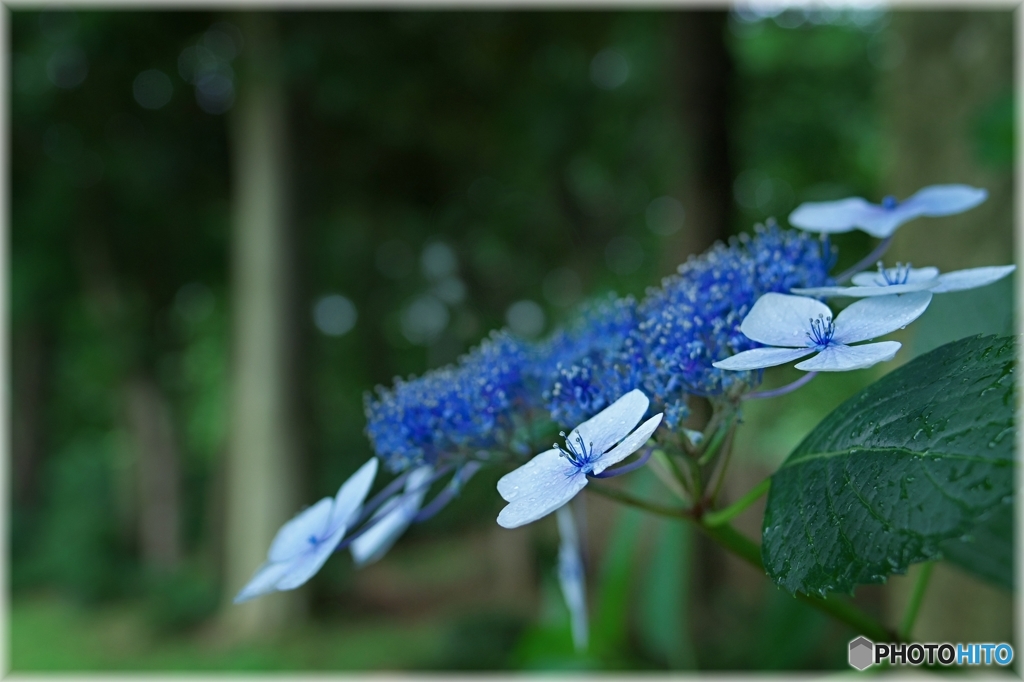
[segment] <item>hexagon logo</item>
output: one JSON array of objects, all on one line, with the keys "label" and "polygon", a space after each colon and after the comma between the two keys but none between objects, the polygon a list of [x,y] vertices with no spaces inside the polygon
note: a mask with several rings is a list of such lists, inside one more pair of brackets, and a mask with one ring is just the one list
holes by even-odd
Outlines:
[{"label": "hexagon logo", "polygon": [[860,671],[864,670],[873,664],[873,642],[861,636],[849,642],[849,648],[848,661],[851,666]]}]

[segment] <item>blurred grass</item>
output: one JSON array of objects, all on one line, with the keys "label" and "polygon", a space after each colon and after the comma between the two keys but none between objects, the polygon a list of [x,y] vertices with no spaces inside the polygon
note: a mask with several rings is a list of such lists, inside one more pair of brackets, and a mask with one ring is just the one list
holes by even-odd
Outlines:
[{"label": "blurred grass", "polygon": [[205,631],[171,637],[155,637],[145,625],[146,614],[144,604],[127,602],[86,611],[54,595],[38,594],[14,599],[10,610],[11,666],[14,672],[95,671],[99,670],[142,671],[368,670],[401,670],[437,667],[437,651],[444,651],[449,629],[432,620],[398,623],[392,621],[362,622],[358,625],[335,625],[322,623],[296,628],[270,643],[220,644]]}]

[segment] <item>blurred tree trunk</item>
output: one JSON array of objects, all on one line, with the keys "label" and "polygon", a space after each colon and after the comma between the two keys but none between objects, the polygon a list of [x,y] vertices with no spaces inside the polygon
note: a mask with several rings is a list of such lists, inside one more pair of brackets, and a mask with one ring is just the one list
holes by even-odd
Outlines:
[{"label": "blurred tree trunk", "polygon": [[[687,143],[684,153],[686,165],[681,197],[685,212],[684,227],[669,239],[665,251],[663,269],[670,273],[690,255],[701,253],[718,240],[726,240],[731,233],[734,207],[732,190],[733,178],[729,132],[732,115],[734,64],[725,41],[728,12],[720,9],[679,12],[674,25],[676,53],[676,80],[682,132]],[[741,566],[738,571],[726,570],[736,568],[722,550],[699,533],[695,538],[694,569],[690,574],[693,602],[689,618],[692,630],[699,639],[702,625],[714,619],[717,606],[710,597],[723,582],[741,588],[759,579]],[[711,413],[707,400],[695,399],[690,401],[692,416],[688,424],[693,428],[703,428]]]},{"label": "blurred tree trunk", "polygon": [[141,563],[147,568],[163,572],[175,570],[182,556],[180,525],[180,460],[174,424],[168,401],[143,359],[141,331],[133,327],[125,298],[118,286],[105,239],[101,234],[91,233],[78,241],[78,254],[90,312],[121,359],[124,376],[119,387],[122,403],[119,419],[130,436],[133,449],[132,466],[135,478],[124,481],[132,488],[125,491],[128,509],[125,518],[127,528],[134,528],[137,535]]},{"label": "blurred tree trunk", "polygon": [[224,568],[225,585],[223,623],[229,637],[251,637],[278,632],[302,612],[302,591],[278,593],[235,606],[230,601],[266,558],[268,547],[278,529],[298,510],[298,443],[292,411],[294,377],[292,348],[294,335],[288,309],[293,283],[288,219],[286,105],[274,16],[267,14],[246,14],[240,23],[246,41],[239,76],[238,98],[229,119],[233,156],[233,215],[231,265],[232,347],[231,409],[225,483]]},{"label": "blurred tree trunk", "polygon": [[46,387],[49,379],[50,361],[50,340],[42,324],[37,321],[28,321],[13,331],[13,361],[10,366],[12,374],[13,399],[11,406],[13,489],[13,503],[28,509],[34,508],[38,498],[38,476],[42,454],[45,448],[45,432],[43,426],[43,412],[46,400]]},{"label": "blurred tree trunk", "polygon": [[[1013,200],[1012,147],[1006,150],[1006,161],[1001,164],[981,149],[984,121],[1013,90],[1013,14],[1009,11],[961,12],[914,12],[895,12],[888,37],[891,60],[896,63],[883,84],[890,145],[885,191],[903,199],[926,184],[964,183],[989,189],[988,201],[959,216],[920,219],[900,230],[886,258],[887,265],[910,260],[916,265],[935,265],[943,271],[1013,262]],[[1010,641],[1013,601],[1009,593],[988,585],[942,562],[935,570],[914,630],[915,641]],[[957,333],[958,323],[973,313],[964,309],[963,293],[937,296],[926,315],[912,327],[915,345],[929,327],[941,326],[960,337],[976,331],[964,328]],[[896,576],[887,592],[889,622],[898,623],[914,581]],[[999,295],[994,286],[976,291],[978,295]],[[1000,303],[1010,309],[1012,302],[1003,299]]]},{"label": "blurred tree trunk", "polygon": [[136,473],[138,477],[139,505],[139,535],[141,552],[144,565],[162,572],[174,571],[181,558],[180,527],[180,484],[179,457],[170,408],[154,379],[146,374],[137,373],[125,382],[127,420],[136,446]]},{"label": "blurred tree trunk", "polygon": [[685,212],[684,228],[675,234],[665,251],[666,265],[670,271],[692,254],[701,253],[717,240],[724,240],[731,234],[733,214],[733,175],[729,135],[729,127],[732,115],[733,60],[725,43],[728,10],[701,10],[678,13],[674,27],[676,51],[676,79],[683,133],[687,141],[685,185],[680,189]]}]

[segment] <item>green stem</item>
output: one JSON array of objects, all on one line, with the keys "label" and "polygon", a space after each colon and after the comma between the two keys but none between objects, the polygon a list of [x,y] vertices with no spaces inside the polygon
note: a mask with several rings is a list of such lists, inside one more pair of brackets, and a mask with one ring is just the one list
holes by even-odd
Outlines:
[{"label": "green stem", "polygon": [[712,527],[722,525],[730,521],[745,510],[767,492],[770,486],[771,478],[766,478],[733,504],[721,510],[705,513],[703,517],[703,522],[705,526]]},{"label": "green stem", "polygon": [[924,595],[928,586],[933,567],[935,562],[926,562],[921,566],[914,584],[912,593],[898,631],[901,640],[909,639],[914,624],[923,600]]},{"label": "green stem", "polygon": [[729,423],[717,429],[708,444],[703,453],[698,460],[698,465],[704,466],[714,457],[726,436],[731,430]]},{"label": "green stem", "polygon": [[688,483],[672,457],[662,449],[656,449],[653,454],[653,461],[651,465],[651,469],[667,488],[683,501],[689,502],[690,498]]},{"label": "green stem", "polygon": [[[871,617],[840,597],[826,598],[807,595],[797,592],[796,597],[815,608],[850,626],[857,632],[877,641],[903,641]],[[760,547],[730,525],[708,526],[698,520],[697,525],[709,538],[737,555],[758,569],[764,571],[761,555]]]},{"label": "green stem", "polygon": [[643,500],[627,492],[592,481],[587,484],[587,490],[634,507],[656,514],[673,518],[684,518],[687,514],[687,509],[671,507]]},{"label": "green stem", "polygon": [[[588,489],[596,493],[638,508],[663,516],[688,519],[692,522],[713,541],[735,554],[763,572],[760,546],[726,523],[714,526],[707,525],[702,519],[698,519],[688,510],[668,507],[643,500],[623,491],[590,482]],[[887,642],[904,641],[902,637],[889,630],[853,605],[839,597],[825,598],[797,593],[797,598],[853,628],[857,632],[877,641]]]},{"label": "green stem", "polygon": [[716,500],[725,478],[731,458],[733,441],[736,428],[735,421],[728,428],[728,432],[723,446],[725,453],[721,460],[718,472],[717,480],[710,494],[707,498],[708,502],[708,506],[712,506]]}]

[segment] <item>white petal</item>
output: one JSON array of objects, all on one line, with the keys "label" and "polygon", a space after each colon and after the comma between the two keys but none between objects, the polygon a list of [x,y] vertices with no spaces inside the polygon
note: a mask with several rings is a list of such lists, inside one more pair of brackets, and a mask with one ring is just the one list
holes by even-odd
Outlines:
[{"label": "white petal", "polygon": [[559,549],[558,575],[561,589],[569,611],[574,644],[578,652],[584,650],[588,641],[588,622],[584,571],[576,526],[571,507],[567,505],[558,509],[556,513],[561,541]]},{"label": "white petal", "polygon": [[311,546],[310,538],[319,538],[326,534],[334,499],[329,497],[322,499],[296,516],[285,524],[278,532],[272,542],[267,556],[271,562],[282,562],[290,560],[302,554]]},{"label": "white petal", "polygon": [[[858,286],[875,286],[879,287],[894,286],[888,284],[883,274],[876,270],[874,271],[867,271],[855,274],[851,279],[852,283]],[[906,284],[928,283],[934,281],[939,275],[939,269],[930,266],[921,268],[911,268],[906,276]],[[886,268],[893,275],[894,268]],[[892,293],[900,293],[895,291]]]},{"label": "white petal", "polygon": [[537,520],[561,507],[585,487],[588,479],[585,474],[576,469],[554,449],[539,454],[526,464],[499,480],[499,493],[510,503],[498,514],[498,524],[506,528],[514,528]]},{"label": "white petal", "polygon": [[891,360],[901,346],[900,342],[886,341],[855,346],[833,345],[811,358],[795,365],[796,368],[806,371],[843,371],[859,369],[869,367],[879,362]]},{"label": "white petal", "polygon": [[290,562],[287,573],[276,583],[277,590],[287,590],[294,589],[304,584],[317,573],[334,551],[343,538],[345,531],[345,527],[341,526],[333,534],[310,549],[304,554]]},{"label": "white petal", "polygon": [[824,202],[810,202],[802,204],[789,215],[790,224],[805,230],[827,233],[836,233],[849,231],[874,218],[885,211],[881,207],[874,205],[859,197],[855,197],[836,201]]},{"label": "white petal", "polygon": [[1015,270],[1015,265],[996,266],[972,268],[943,274],[938,279],[938,284],[930,289],[934,293],[940,293],[964,290],[988,285],[1006,276]]},{"label": "white petal", "polygon": [[830,308],[823,303],[808,297],[776,293],[768,293],[761,296],[755,303],[740,325],[740,330],[750,339],[768,345],[795,348],[808,347],[808,333],[811,329],[810,320],[822,315],[830,318],[832,314]]},{"label": "white petal", "polygon": [[607,468],[621,461],[641,448],[650,438],[662,421],[663,414],[658,414],[646,421],[610,451],[602,455],[595,463],[593,469],[593,474],[599,474]]},{"label": "white petal", "polygon": [[347,526],[358,513],[371,487],[378,469],[378,459],[373,457],[358,469],[339,489],[334,501],[329,524],[329,533],[335,532],[338,528]]},{"label": "white petal", "polygon": [[777,348],[768,347],[753,349],[739,353],[728,358],[713,363],[714,367],[721,369],[734,370],[738,371],[759,369],[784,364],[808,355],[814,352],[814,348]]},{"label": "white petal", "polygon": [[892,235],[900,225],[918,216],[917,213],[900,205],[891,210],[879,207],[879,213],[865,218],[859,221],[858,226],[861,230],[872,236],[883,239]]},{"label": "white petal", "polygon": [[277,590],[276,585],[279,580],[286,575],[289,569],[290,562],[267,562],[260,567],[249,582],[239,592],[232,602],[237,604]]},{"label": "white petal", "polygon": [[570,432],[568,440],[574,444],[578,435],[588,447],[593,443],[593,450],[599,453],[605,452],[631,432],[647,411],[650,401],[640,390],[634,389],[624,395],[592,418],[584,422]]},{"label": "white petal", "polygon": [[824,297],[842,296],[849,297],[863,297],[886,296],[926,290],[932,290],[932,286],[938,281],[937,279],[926,282],[911,283],[899,285],[873,286],[837,287],[797,288],[790,290],[794,293],[807,296]]},{"label": "white petal", "polygon": [[428,488],[426,484],[433,472],[432,466],[425,466],[413,470],[406,481],[405,492],[388,500],[370,520],[374,525],[353,541],[349,548],[358,567],[378,561],[394,544],[409,526],[421,506]]},{"label": "white petal", "polygon": [[841,344],[850,344],[875,338],[904,327],[922,314],[927,308],[932,298],[931,292],[923,291],[897,296],[888,296],[868,298],[857,301],[839,313],[834,321],[835,327],[834,342]]},{"label": "white petal", "polygon": [[941,216],[950,215],[962,212],[974,207],[983,202],[987,197],[987,190],[959,184],[929,186],[920,190],[901,204],[916,212],[917,215],[932,216]]}]

